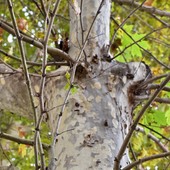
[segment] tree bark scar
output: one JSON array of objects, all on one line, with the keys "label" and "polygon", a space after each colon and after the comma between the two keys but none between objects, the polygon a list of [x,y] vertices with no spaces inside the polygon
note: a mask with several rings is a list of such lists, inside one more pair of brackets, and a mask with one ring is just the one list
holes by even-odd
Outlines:
[{"label": "tree bark scar", "polygon": [[135,104],[135,95],[139,95],[143,93],[145,90],[146,89],[139,88],[140,84],[145,80],[141,80],[141,81],[136,82],[129,87],[128,90],[128,99],[130,104],[133,105]]}]

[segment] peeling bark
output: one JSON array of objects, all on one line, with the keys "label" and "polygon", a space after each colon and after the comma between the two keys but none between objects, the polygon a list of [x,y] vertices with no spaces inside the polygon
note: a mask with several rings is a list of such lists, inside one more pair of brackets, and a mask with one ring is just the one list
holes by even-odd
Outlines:
[{"label": "peeling bark", "polygon": [[[105,71],[101,70],[102,74],[93,79],[89,78],[88,76],[80,80],[77,78],[75,82],[78,87],[78,92],[70,96],[63,114],[61,125],[59,131],[62,134],[58,136],[55,151],[55,156],[57,159],[57,165],[59,169],[79,169],[80,167],[84,169],[112,169],[113,165],[114,159],[119,149],[128,130],[131,120],[132,106],[129,102],[127,93],[129,88],[133,83],[145,79],[146,75],[145,65],[141,63],[129,63],[128,66],[131,72],[134,76],[133,80],[129,80],[126,75],[117,75],[116,69],[114,70],[115,63],[102,63],[106,66]],[[1,109],[10,110],[10,111],[24,115],[31,113],[31,107],[26,86],[24,83],[24,79],[22,73],[17,73],[15,74],[1,74],[1,81],[0,85],[1,91]],[[57,118],[60,113],[60,109],[63,104],[67,92],[64,88],[66,81],[65,76],[60,76],[48,79],[45,91],[46,91],[47,108],[49,119],[49,124],[53,134],[55,134],[55,127]],[[32,77],[32,85],[37,93],[38,91],[39,78],[35,77]],[[112,89],[108,89],[108,77],[111,75],[115,76],[112,82]],[[124,166],[129,162],[128,155],[127,153],[123,157],[121,165]],[[12,71],[1,64],[1,73]],[[120,68],[123,66],[120,63]],[[127,67],[125,63],[124,67]],[[118,69],[118,64],[116,64]]]},{"label": "peeling bark", "polygon": [[[92,29],[86,43],[83,54],[78,62],[84,66],[83,63],[88,63],[88,66],[85,66],[86,73],[82,72],[77,68],[74,83],[78,89],[76,93],[70,95],[65,105],[65,110],[61,113],[61,108],[63,105],[68,91],[64,88],[67,82],[66,77],[60,74],[60,70],[56,70],[56,77],[47,78],[45,89],[45,94],[46,108],[48,116],[48,122],[54,138],[56,134],[57,119],[61,117],[58,135],[55,145],[51,149],[49,170],[55,169],[55,163],[58,170],[75,170],[102,169],[112,170],[114,165],[114,160],[120,148],[132,122],[132,114],[134,103],[130,99],[134,94],[129,92],[129,88],[135,84],[144,81],[147,76],[147,70],[145,64],[136,62],[125,64],[114,61],[110,63],[103,61],[101,52],[102,46],[109,44],[110,0],[105,0],[99,15],[96,20]],[[31,105],[23,75],[22,73],[13,71],[0,63],[0,89],[1,93],[0,98],[0,108],[6,110],[23,115],[32,116]],[[101,1],[91,0],[83,1],[83,8],[81,12],[81,19],[72,8],[70,11],[71,19],[71,46],[69,54],[74,60],[78,58],[79,54],[87,36],[90,25],[93,21]],[[34,90],[38,109],[39,103],[36,93],[39,93],[40,77],[31,77],[32,86]],[[125,167],[129,162],[128,149],[122,158],[120,166]],[[69,73],[72,74],[72,68]],[[81,4],[79,0],[77,4]]]},{"label": "peeling bark", "polygon": [[[100,76],[94,79],[88,79],[76,80],[76,84],[78,85],[78,92],[75,94],[70,96],[63,114],[59,133],[62,133],[58,137],[55,150],[57,161],[58,169],[71,169],[78,170],[80,167],[84,169],[112,169],[115,156],[120,148],[126,134],[127,134],[129,126],[131,122],[131,117],[133,106],[129,101],[128,94],[128,88],[135,82],[146,79],[146,72],[145,65],[138,63],[129,63],[129,67],[131,72],[134,76],[133,80],[127,79],[126,75],[120,76],[114,75],[113,86],[111,90],[109,90],[107,84],[111,69],[108,69]],[[54,105],[59,106],[63,104],[66,92],[63,88],[65,84],[63,78],[61,77],[56,79],[55,83],[56,91],[51,93],[56,94],[49,102],[51,108]],[[54,114],[59,116],[60,112],[60,107],[58,109],[49,113],[49,117],[51,121],[52,126],[56,124],[54,118]],[[127,152],[122,159],[121,166],[127,165],[129,161]],[[109,67],[107,63],[108,68],[112,68],[115,64],[111,63]],[[52,80],[51,82],[51,87],[54,87]],[[49,86],[48,89],[51,89]]]}]

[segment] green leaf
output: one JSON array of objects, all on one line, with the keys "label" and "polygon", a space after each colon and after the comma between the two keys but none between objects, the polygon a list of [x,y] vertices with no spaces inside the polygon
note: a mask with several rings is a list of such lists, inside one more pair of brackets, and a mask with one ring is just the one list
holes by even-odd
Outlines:
[{"label": "green leaf", "polygon": [[[153,116],[154,116],[154,120],[156,124],[162,126],[167,125],[167,122],[165,112],[162,112],[158,110],[156,111],[154,111]],[[169,113],[170,113],[170,112],[169,111]]]},{"label": "green leaf", "polygon": [[74,85],[73,86],[71,89],[71,93],[73,94],[77,93],[78,89],[78,87]]},{"label": "green leaf", "polygon": [[134,26],[135,25],[124,25],[123,27],[128,33],[132,32],[132,30]]},{"label": "green leaf", "polygon": [[142,55],[142,54],[140,49],[136,44],[132,46],[131,49],[131,53],[134,58],[136,56],[141,57]]},{"label": "green leaf", "polygon": [[139,44],[139,45],[145,49],[150,49],[150,46],[148,42],[144,40],[137,43]]},{"label": "green leaf", "polygon": [[66,79],[69,80],[70,80],[70,73],[67,71],[65,75]]},{"label": "green leaf", "polygon": [[[146,49],[146,50],[150,48],[150,47],[149,43],[145,40],[142,39],[144,36],[145,38],[145,34],[143,34],[133,33],[133,27],[135,26],[131,25],[126,25],[123,27],[126,32],[119,32],[119,33],[118,37],[119,36],[121,37],[121,41],[122,43],[120,47],[118,47],[122,50],[123,50],[127,47],[129,46],[129,48],[127,48],[124,52],[125,56],[126,54],[126,60],[128,56],[128,60],[130,60],[134,57],[142,57],[142,49],[138,46],[140,46],[145,49]],[[135,45],[134,41],[139,41]],[[126,34],[128,33],[129,35]],[[142,40],[140,40],[141,38]]]},{"label": "green leaf", "polygon": [[68,90],[70,87],[70,83],[66,83],[66,85],[64,87],[65,90]]},{"label": "green leaf", "polygon": [[170,109],[166,111],[165,114],[166,121],[169,126],[170,124]]}]

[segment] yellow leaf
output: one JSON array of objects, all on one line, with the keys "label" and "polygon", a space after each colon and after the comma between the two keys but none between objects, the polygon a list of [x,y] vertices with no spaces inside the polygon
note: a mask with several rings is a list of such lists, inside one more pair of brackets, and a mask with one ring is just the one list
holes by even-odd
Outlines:
[{"label": "yellow leaf", "polygon": [[18,153],[22,156],[20,157],[24,157],[26,154],[26,148],[27,150],[26,145],[22,144],[20,144],[18,149]]}]

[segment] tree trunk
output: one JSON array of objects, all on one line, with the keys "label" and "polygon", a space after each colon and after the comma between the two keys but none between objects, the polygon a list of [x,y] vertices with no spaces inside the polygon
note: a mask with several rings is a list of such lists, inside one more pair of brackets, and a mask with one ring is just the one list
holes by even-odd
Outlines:
[{"label": "tree trunk", "polygon": [[[108,45],[109,41],[110,1],[106,0],[102,5],[102,9],[98,10],[102,1],[88,0],[83,2],[81,11],[81,15],[77,15],[77,11],[72,5],[70,12],[71,20],[70,31],[70,40],[71,47],[69,55],[78,60],[82,47],[84,47],[83,55],[81,57],[79,61],[81,64],[86,66],[87,73],[84,71],[80,72],[81,69],[77,69],[76,75],[74,83],[78,88],[77,92],[69,96],[64,112],[60,107],[50,113],[49,114],[50,120],[54,134],[56,122],[60,119],[60,125],[57,133],[59,133],[55,146],[55,158],[58,170],[77,170],[81,169],[85,170],[92,169],[102,169],[113,170],[114,160],[128,131],[131,120],[133,101],[129,101],[128,89],[134,82],[138,82],[146,77],[146,68],[144,64],[136,63],[122,64],[115,62],[109,63],[101,60],[105,57],[102,53],[102,49],[104,45]],[[64,88],[66,82],[65,77],[58,77],[54,86],[53,84],[49,85],[48,89],[53,89],[51,93],[55,94],[49,103],[49,108],[57,106],[62,106],[67,95],[67,92]],[[123,167],[129,163],[127,150],[123,157],[120,165]],[[133,75],[135,78],[128,79],[128,74]],[[94,23],[88,37],[89,30],[93,22]],[[78,6],[81,7],[81,0],[78,1]],[[97,17],[94,21],[95,15]]]},{"label": "tree trunk", "polygon": [[[81,10],[81,0],[78,0],[78,5],[80,8],[81,15],[78,15],[78,9],[73,5],[70,10],[71,21],[70,24],[70,41],[71,47],[69,52],[70,56],[76,60],[78,65],[76,71],[75,78],[73,69],[75,65],[70,70],[70,75],[74,77],[74,81],[70,85],[71,94],[65,87],[69,80],[65,75],[67,68],[63,66],[55,72],[60,74],[56,77],[47,78],[45,92],[46,96],[46,104],[48,115],[48,122],[54,138],[56,139],[51,148],[50,155],[50,162],[49,169],[68,170],[87,170],[91,169],[112,170],[114,165],[114,160],[119,150],[128,131],[131,121],[131,116],[134,103],[133,98],[133,94],[130,90],[133,86],[145,79],[147,74],[146,66],[142,63],[133,63],[123,64],[115,61],[111,62],[106,62],[102,50],[103,46],[109,44],[110,0],[105,0],[98,12],[102,0],[88,0],[84,1]],[[16,113],[29,115],[32,113],[30,101],[25,83],[22,74],[5,74],[8,76],[1,75],[0,84],[0,88],[2,92],[0,98],[0,108]],[[39,91],[39,82],[40,78],[36,77],[32,77],[32,86],[35,92]],[[129,162],[128,151],[126,151],[120,163],[121,167],[126,166]],[[5,67],[1,63],[1,73],[12,70]],[[73,93],[76,87],[77,91]],[[92,24],[92,30],[90,28]]]}]

